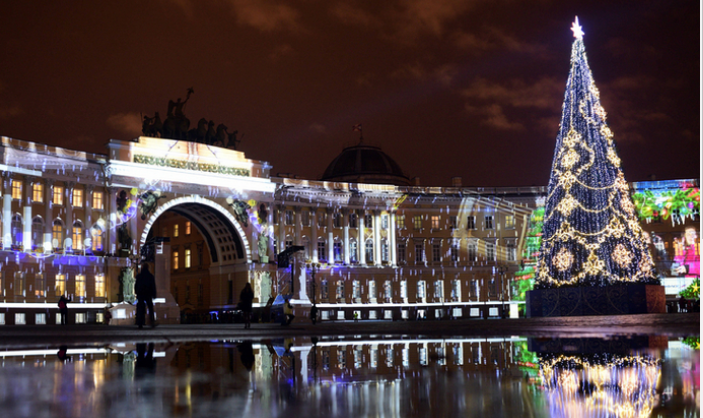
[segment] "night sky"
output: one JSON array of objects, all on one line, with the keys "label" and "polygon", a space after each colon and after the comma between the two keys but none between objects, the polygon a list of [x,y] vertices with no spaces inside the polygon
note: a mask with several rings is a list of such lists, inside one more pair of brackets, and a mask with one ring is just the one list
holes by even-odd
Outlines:
[{"label": "night sky", "polygon": [[109,138],[128,140],[141,134],[141,115],[158,113],[165,119],[168,101],[185,98],[187,87],[195,90],[184,110],[193,127],[201,117],[239,131],[241,149],[249,158],[271,162],[271,174],[288,173],[316,180],[342,148],[358,143],[359,134],[351,126],[361,122],[365,143],[379,146],[399,163],[409,177],[420,177],[422,186],[449,186],[452,176],[462,176],[464,186],[520,186],[547,185],[568,73],[572,39],[571,24],[577,14],[583,28],[587,56],[617,143],[627,181],[700,177],[700,6],[698,1],[426,0],[342,1],[196,0],[92,1],[2,1],[0,9],[0,135],[104,154]]}]

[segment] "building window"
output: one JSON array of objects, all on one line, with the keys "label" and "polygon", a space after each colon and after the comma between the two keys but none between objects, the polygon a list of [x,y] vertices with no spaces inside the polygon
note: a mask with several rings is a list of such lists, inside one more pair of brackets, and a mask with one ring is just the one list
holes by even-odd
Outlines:
[{"label": "building window", "polygon": [[397,262],[400,263],[405,263],[406,261],[406,244],[404,243],[399,243],[397,246]]},{"label": "building window", "polygon": [[96,210],[102,210],[104,209],[104,205],[103,192],[99,191],[94,191],[92,197],[92,208]]},{"label": "building window", "polygon": [[37,273],[35,276],[35,285],[34,292],[35,296],[40,297],[44,297],[46,294],[45,288],[46,286],[44,277],[43,273]]},{"label": "building window", "polygon": [[455,229],[457,228],[458,219],[457,216],[452,215],[452,216],[449,217],[449,223],[450,229],[454,230]]},{"label": "building window", "polygon": [[440,229],[440,219],[439,215],[432,215],[431,218],[431,228],[434,230],[436,230]]},{"label": "building window", "polygon": [[366,216],[365,214],[365,227],[368,228],[372,228],[376,225],[373,224],[373,217],[371,214],[367,214]]},{"label": "building window", "polygon": [[23,236],[22,219],[19,214],[15,214],[12,218],[11,225],[11,234],[13,242],[16,246],[21,246],[23,242]]},{"label": "building window", "polygon": [[101,228],[97,226],[96,226],[91,229],[92,235],[92,250],[95,252],[104,250],[103,249],[103,238],[102,234],[103,232]]},{"label": "building window", "polygon": [[72,237],[72,242],[73,240],[72,248],[79,251],[83,249],[82,236],[82,225],[80,222],[76,222],[73,224]]},{"label": "building window", "polygon": [[341,228],[342,226],[342,214],[340,213],[334,213],[333,218],[333,224],[334,228]]},{"label": "building window", "polygon": [[373,240],[370,239],[366,241],[365,246],[365,254],[366,262],[369,263],[373,263],[374,261],[374,255]]},{"label": "building window", "polygon": [[376,281],[374,280],[369,280],[368,285],[368,297],[369,301],[374,302],[377,296]]},{"label": "building window", "polygon": [[293,246],[293,241],[291,240],[286,240],[285,243],[285,248],[289,248]]},{"label": "building window", "polygon": [[352,283],[352,297],[356,300],[360,299],[361,297],[360,283],[359,280],[353,280]]},{"label": "building window", "polygon": [[417,298],[425,298],[426,296],[425,288],[426,284],[424,280],[419,280],[417,283]]},{"label": "building window", "polygon": [[16,272],[14,276],[14,295],[20,297],[25,297],[25,293],[24,286],[25,288],[24,274],[23,272]]},{"label": "building window", "polygon": [[351,240],[350,243],[350,260],[353,264],[358,262],[358,248],[357,241],[355,240]]},{"label": "building window", "polygon": [[176,248],[172,250],[172,266],[173,270],[178,270],[179,266],[179,253],[177,248]]},{"label": "building window", "polygon": [[384,283],[384,296],[387,301],[390,301],[392,297],[392,284],[390,280],[385,280]]},{"label": "building window", "polygon": [[336,292],[336,296],[337,300],[342,300],[345,298],[344,289],[344,284],[343,280],[338,280],[337,283]]},{"label": "building window", "polygon": [[443,281],[439,280],[436,280],[434,284],[434,296],[435,300],[442,301],[443,301],[444,295],[444,290]]},{"label": "building window", "polygon": [[65,274],[57,274],[55,278],[55,296],[59,297],[65,294],[66,289],[66,285]]},{"label": "building window", "polygon": [[329,288],[328,281],[325,279],[323,279],[321,283],[321,287],[320,294],[321,298],[326,300],[329,296]]},{"label": "building window", "polygon": [[81,274],[75,276],[75,295],[78,297],[86,297],[86,287],[85,276]]},{"label": "building window", "polygon": [[178,237],[179,235],[179,226],[178,224],[174,224],[173,227],[173,237]]},{"label": "building window", "polygon": [[320,240],[317,243],[317,247],[318,257],[319,261],[324,262],[326,262],[328,257],[327,258],[326,243],[327,242]]},{"label": "building window", "polygon": [[492,215],[488,215],[484,217],[484,228],[487,229],[492,229],[494,228],[493,223],[493,217]]},{"label": "building window", "polygon": [[77,207],[82,207],[83,205],[83,190],[81,189],[76,189],[74,188],[72,192],[72,206]]},{"label": "building window", "polygon": [[389,262],[389,251],[388,240],[384,238],[381,242],[381,256],[382,262],[386,263]]},{"label": "building window", "polygon": [[105,297],[105,278],[104,274],[96,274],[95,277],[95,297]]},{"label": "building window", "polygon": [[424,248],[423,244],[415,244],[415,264],[419,265],[424,263]]},{"label": "building window", "polygon": [[44,313],[39,313],[35,314],[35,325],[46,325],[46,314]]},{"label": "building window", "polygon": [[308,227],[310,226],[310,211],[308,210],[303,210],[301,214],[301,221],[303,226]]},{"label": "building window", "polygon": [[75,323],[78,324],[82,324],[86,323],[86,317],[85,313],[76,313],[75,316]]},{"label": "building window", "polygon": [[32,221],[32,239],[33,245],[37,246],[41,246],[43,239],[42,240],[43,235],[44,225],[43,221],[41,217],[37,216]]},{"label": "building window", "polygon": [[460,245],[459,241],[453,241],[451,245],[450,251],[451,259],[452,262],[458,262],[459,260],[459,253]]},{"label": "building window", "polygon": [[400,297],[404,299],[407,299],[407,280],[401,280],[400,283]]},{"label": "building window", "polygon": [[15,325],[26,325],[26,314],[24,313],[16,313],[15,316]]},{"label": "building window", "polygon": [[434,263],[438,263],[441,262],[441,244],[439,243],[433,243],[432,250],[432,259]]},{"label": "building window", "polygon": [[286,210],[285,212],[285,216],[284,221],[286,223],[284,224],[289,226],[294,224],[294,215],[292,210]]},{"label": "building window", "polygon": [[189,249],[185,249],[184,260],[184,267],[187,269],[191,268],[191,250]]},{"label": "building window", "polygon": [[32,201],[40,203],[43,202],[43,185],[40,183],[33,183],[32,188]]},{"label": "building window", "polygon": [[12,187],[11,185],[12,191],[12,199],[21,200],[22,196],[22,182],[18,180],[12,180]]},{"label": "building window", "polygon": [[475,216],[468,216],[467,219],[467,229],[470,230],[475,230],[476,228]]},{"label": "building window", "polygon": [[516,261],[517,255],[517,253],[516,248],[514,244],[507,246],[507,261]]},{"label": "building window", "polygon": [[382,215],[381,218],[381,226],[383,230],[387,230],[388,228],[388,215]]},{"label": "building window", "polygon": [[496,255],[495,244],[493,243],[487,243],[486,246],[486,255],[487,261],[496,261]]},{"label": "building window", "polygon": [[352,212],[352,213],[349,214],[349,227],[352,228],[356,228],[358,227],[357,214]]},{"label": "building window", "polygon": [[513,215],[506,215],[505,220],[505,228],[508,229],[514,229],[515,227],[515,216]]},{"label": "building window", "polygon": [[461,283],[459,279],[454,279],[452,282],[451,296],[453,301],[461,301]]},{"label": "building window", "polygon": [[333,245],[333,251],[334,261],[337,262],[342,262],[343,260],[342,242],[335,242]]},{"label": "building window", "polygon": [[477,242],[471,240],[468,244],[468,257],[469,261],[477,261],[477,246],[478,248]]},{"label": "building window", "polygon": [[326,215],[328,215],[324,212],[319,212],[317,215],[318,228],[319,227],[324,227],[325,225],[326,219]]},{"label": "building window", "polygon": [[420,215],[417,215],[413,216],[413,224],[414,230],[420,230],[422,227],[422,216]]},{"label": "building window", "polygon": [[185,235],[191,235],[192,230],[191,229],[192,225],[190,221],[186,221],[185,226]]},{"label": "building window", "polygon": [[63,198],[64,188],[61,186],[54,186],[53,189],[53,204],[58,205],[63,205]]},{"label": "building window", "polygon": [[405,215],[403,214],[398,214],[396,217],[397,222],[396,223],[396,228],[399,229],[405,229]]}]

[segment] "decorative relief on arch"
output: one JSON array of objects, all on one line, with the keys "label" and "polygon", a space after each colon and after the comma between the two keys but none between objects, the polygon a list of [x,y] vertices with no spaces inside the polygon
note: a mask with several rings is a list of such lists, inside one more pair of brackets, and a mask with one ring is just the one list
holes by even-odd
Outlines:
[{"label": "decorative relief on arch", "polygon": [[251,263],[251,250],[246,233],[240,224],[235,218],[232,213],[217,203],[197,195],[179,197],[168,201],[159,206],[148,218],[141,235],[140,240],[140,245],[145,245],[148,234],[156,220],[165,212],[179,205],[191,203],[198,204],[214,209],[221,215],[227,219],[236,230],[239,238],[244,248],[244,255],[247,263]]}]

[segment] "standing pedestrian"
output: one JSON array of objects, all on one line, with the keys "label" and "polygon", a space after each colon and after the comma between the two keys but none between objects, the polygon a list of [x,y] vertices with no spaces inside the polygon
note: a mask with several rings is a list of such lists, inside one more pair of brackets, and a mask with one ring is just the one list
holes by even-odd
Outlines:
[{"label": "standing pedestrian", "polygon": [[67,298],[62,295],[58,301],[58,305],[61,317],[61,323],[62,325],[66,325],[66,319],[68,315],[68,310],[67,303],[73,301],[69,298]]},{"label": "standing pedestrian", "polygon": [[136,324],[141,329],[145,323],[145,319],[146,309],[148,308],[149,312],[150,324],[152,328],[156,326],[153,299],[156,298],[156,290],[155,277],[149,270],[148,264],[146,262],[142,264],[142,268],[140,272],[136,277],[135,286],[135,293],[138,301],[137,308]]},{"label": "standing pedestrian", "polygon": [[249,282],[247,282],[240,294],[239,306],[243,313],[245,324],[245,329],[250,329],[251,321],[252,309],[252,305],[254,297],[253,291]]},{"label": "standing pedestrian", "polygon": [[317,306],[314,303],[312,307],[311,306],[310,317],[313,325],[315,325],[317,320],[318,310]]}]

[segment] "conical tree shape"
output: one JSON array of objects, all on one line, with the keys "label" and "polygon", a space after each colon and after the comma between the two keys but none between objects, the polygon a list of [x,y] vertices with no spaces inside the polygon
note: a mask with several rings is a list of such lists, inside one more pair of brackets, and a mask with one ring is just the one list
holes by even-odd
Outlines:
[{"label": "conical tree shape", "polygon": [[564,286],[604,286],[621,283],[655,283],[654,266],[638,220],[615,147],[612,133],[606,123],[606,115],[588,65],[581,33],[577,18],[573,29],[576,37],[572,47],[570,73],[568,78],[547,197],[538,276],[536,288],[550,288]]}]

